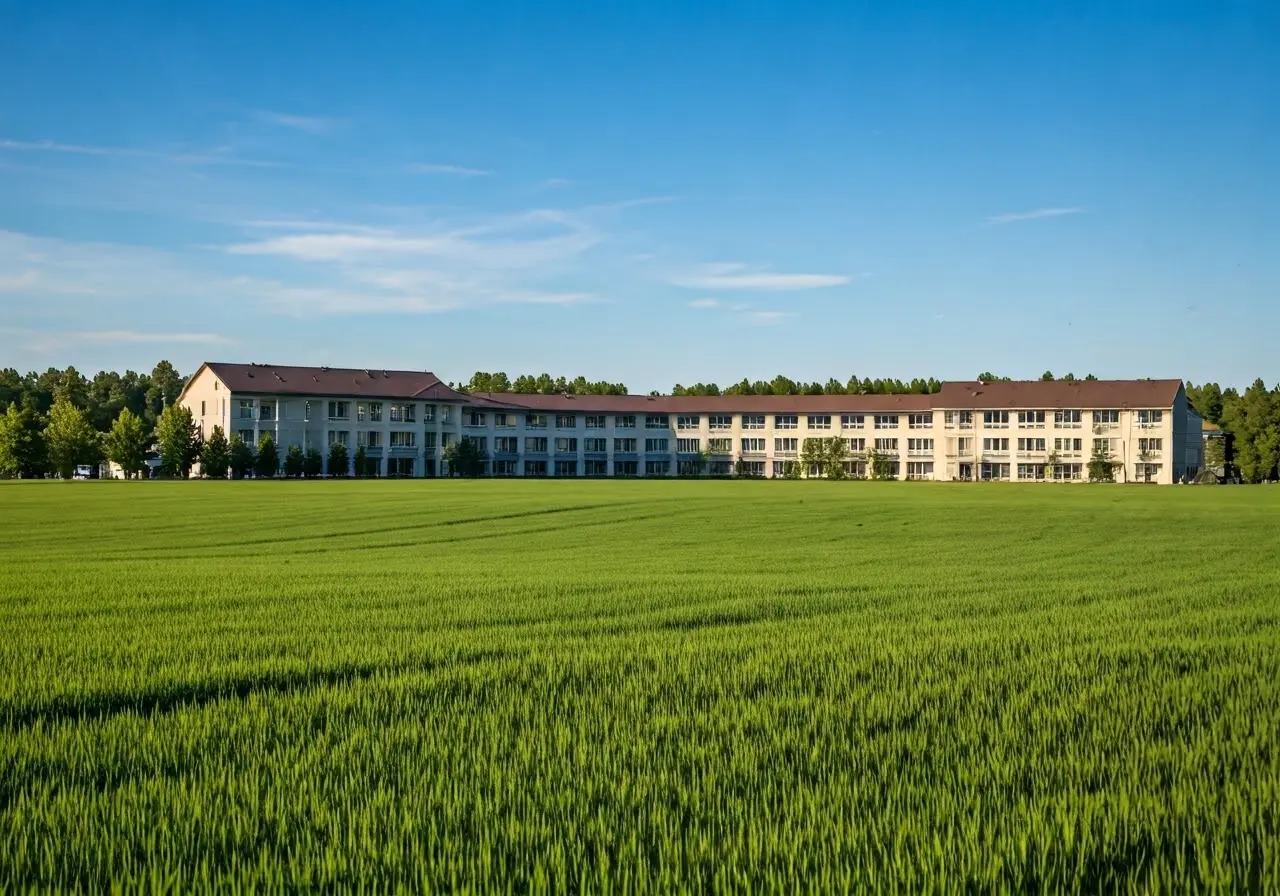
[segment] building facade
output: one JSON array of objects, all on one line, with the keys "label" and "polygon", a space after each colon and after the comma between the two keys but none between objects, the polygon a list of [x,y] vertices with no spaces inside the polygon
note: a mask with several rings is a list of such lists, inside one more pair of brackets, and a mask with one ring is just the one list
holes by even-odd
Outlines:
[{"label": "building facade", "polygon": [[848,475],[867,477],[869,455],[880,456],[882,472],[892,478],[930,480],[1087,481],[1090,459],[1104,455],[1114,464],[1116,481],[1169,484],[1191,478],[1202,468],[1201,420],[1192,409],[1179,380],[1012,382],[948,382],[931,395],[651,396],[532,395],[458,392],[425,372],[207,363],[189,380],[181,397],[207,439],[215,425],[253,445],[269,433],[283,452],[290,444],[327,453],[330,443],[343,442],[352,458],[360,446],[381,475],[434,476],[446,474],[444,454],[451,442],[473,439],[485,459],[485,475],[535,477],[671,476],[697,471],[711,475],[782,476],[801,456],[806,439],[839,437],[849,445]]}]

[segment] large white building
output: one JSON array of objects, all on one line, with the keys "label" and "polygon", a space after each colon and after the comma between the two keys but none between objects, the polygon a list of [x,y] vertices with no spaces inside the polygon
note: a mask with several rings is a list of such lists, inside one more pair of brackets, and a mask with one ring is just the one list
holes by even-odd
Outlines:
[{"label": "large white building", "polygon": [[866,476],[868,451],[888,459],[887,473],[899,479],[1085,481],[1090,459],[1100,450],[1114,462],[1117,481],[1171,483],[1194,476],[1202,466],[1201,420],[1190,407],[1180,380],[1012,382],[946,382],[939,393],[927,395],[669,396],[532,395],[458,392],[427,372],[295,367],[209,362],[187,382],[180,401],[191,410],[206,439],[215,425],[255,446],[268,433],[282,449],[294,444],[326,453],[331,442],[342,442],[351,456],[361,446],[381,475],[434,476],[444,473],[444,451],[453,440],[474,439],[484,455],[486,476],[672,476],[706,463],[705,473],[776,477],[800,457],[806,438],[837,436],[850,448],[849,475]]}]

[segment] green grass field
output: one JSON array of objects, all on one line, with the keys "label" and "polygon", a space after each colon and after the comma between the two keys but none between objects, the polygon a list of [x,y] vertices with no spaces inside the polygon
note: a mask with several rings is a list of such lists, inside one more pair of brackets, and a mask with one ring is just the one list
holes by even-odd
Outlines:
[{"label": "green grass field", "polygon": [[0,483],[0,888],[313,889],[365,882],[378,889],[631,892],[687,890],[920,892],[924,890],[1275,891],[1280,885],[1280,489],[880,483],[375,481],[367,483]]}]

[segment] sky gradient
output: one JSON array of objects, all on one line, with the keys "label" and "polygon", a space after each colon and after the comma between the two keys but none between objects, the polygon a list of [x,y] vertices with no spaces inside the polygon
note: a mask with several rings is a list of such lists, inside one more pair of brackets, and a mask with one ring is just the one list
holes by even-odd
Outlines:
[{"label": "sky gradient", "polygon": [[188,373],[203,359],[428,369],[451,381],[484,369],[622,380],[637,392],[697,381],[858,376],[969,378],[984,370],[1022,378],[1054,373],[1191,378],[1237,384],[1280,381],[1280,7],[1276,2],[853,3],[633,4],[488,3],[0,3],[0,366],[147,369],[164,356]]}]

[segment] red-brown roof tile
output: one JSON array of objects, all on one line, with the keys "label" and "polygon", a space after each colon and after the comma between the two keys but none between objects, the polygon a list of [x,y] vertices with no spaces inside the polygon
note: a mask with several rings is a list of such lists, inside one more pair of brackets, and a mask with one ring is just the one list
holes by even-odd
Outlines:
[{"label": "red-brown roof tile", "polygon": [[1000,409],[1087,408],[1102,409],[1143,408],[1171,408],[1181,385],[1180,379],[1166,380],[1023,381],[1003,382],[944,382],[940,393],[933,396],[935,407],[953,409]]}]

